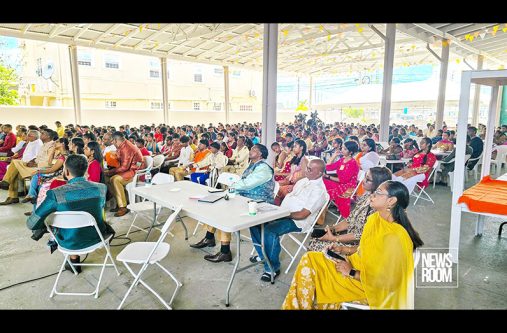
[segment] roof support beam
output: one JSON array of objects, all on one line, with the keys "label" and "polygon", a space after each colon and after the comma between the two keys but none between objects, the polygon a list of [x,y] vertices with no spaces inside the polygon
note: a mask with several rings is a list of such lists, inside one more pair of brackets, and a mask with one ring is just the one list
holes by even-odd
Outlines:
[{"label": "roof support beam", "polygon": [[[262,109],[262,144],[268,147],[276,140],[277,96],[277,60],[278,38],[278,24],[264,24],[264,35],[263,74],[263,86]],[[272,164],[274,160],[274,154],[270,149],[268,160],[268,164]]]},{"label": "roof support beam", "polygon": [[[474,98],[473,103],[472,124],[473,126],[477,126],[478,124],[479,109],[480,95],[480,90],[481,86],[479,84],[475,84]],[[477,70],[482,70],[484,57],[480,55],[479,54],[477,61]]]},{"label": "roof support beam", "polygon": [[107,36],[111,34],[119,25],[120,24],[113,24],[112,26],[103,33],[97,38],[93,41],[93,44],[96,45],[103,39]]},{"label": "roof support beam", "polygon": [[447,77],[448,68],[449,52],[450,47],[447,39],[442,46],[441,65],[440,70],[439,87],[437,105],[435,127],[436,130],[441,129],[442,127],[444,113],[445,101],[445,97]]},{"label": "roof support beam", "polygon": [[80,31],[73,37],[73,40],[76,41],[86,32],[87,32],[91,25],[92,24],[87,24],[86,26],[82,27]]},{"label": "roof support beam", "polygon": [[499,64],[504,64],[504,62],[496,58],[485,52],[479,50],[469,45],[463,43],[457,38],[451,35],[434,28],[427,24],[413,24],[418,27],[438,37],[452,41],[453,44],[470,52],[478,55],[482,55],[495,62]]},{"label": "roof support beam", "polygon": [[396,29],[396,25],[392,23],[386,24],[386,37],[385,41],[384,66],[382,96],[380,120],[380,131],[379,135],[380,141],[387,142],[389,135],[389,123],[391,103],[391,95],[393,71],[395,45]]},{"label": "roof support beam", "polygon": [[69,51],[69,55],[71,70],[71,74],[72,88],[74,108],[75,123],[82,125],[81,112],[81,100],[79,80],[78,62],[77,61],[78,58],[77,53],[77,47],[73,45],[68,46]]}]

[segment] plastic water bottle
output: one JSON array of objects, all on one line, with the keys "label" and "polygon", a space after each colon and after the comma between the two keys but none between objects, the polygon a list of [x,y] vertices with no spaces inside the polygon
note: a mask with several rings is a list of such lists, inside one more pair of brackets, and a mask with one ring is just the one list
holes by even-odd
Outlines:
[{"label": "plastic water bottle", "polygon": [[233,182],[233,177],[229,178],[229,183],[232,185],[229,185],[228,190],[228,195],[231,199],[235,197],[236,193],[236,191]]},{"label": "plastic water bottle", "polygon": [[145,186],[150,186],[152,185],[151,180],[151,173],[149,172],[145,174]]}]

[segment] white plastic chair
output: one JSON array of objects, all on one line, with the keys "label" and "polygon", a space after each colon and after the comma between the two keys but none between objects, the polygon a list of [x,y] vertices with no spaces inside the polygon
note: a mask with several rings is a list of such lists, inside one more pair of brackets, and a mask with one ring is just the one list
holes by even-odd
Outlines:
[{"label": "white plastic chair", "polygon": [[[410,195],[416,197],[414,204],[415,206],[419,199],[429,201],[434,204],[434,202],[427,192],[426,192],[424,188],[423,188],[417,184],[414,185],[419,189],[419,193],[410,193]],[[440,163],[441,162],[437,160],[434,164],[431,172],[428,178],[430,181],[432,176],[435,176],[435,171],[438,167]],[[421,197],[422,194],[424,194],[424,197]]]},{"label": "white plastic chair", "polygon": [[503,145],[496,147],[497,153],[497,154],[496,158],[491,160],[491,165],[495,165],[496,171],[496,177],[499,177],[501,174],[502,165],[507,162],[506,161],[507,151],[507,146]]},{"label": "white plastic chair", "polygon": [[[307,230],[303,230],[300,232],[294,232],[283,235],[280,240],[280,244],[282,249],[291,257],[291,261],[286,270],[285,269],[285,274],[287,274],[297,257],[299,253],[302,249],[307,250],[306,246],[304,244],[310,235],[316,223],[325,210],[326,210],[330,200],[330,196],[326,193],[325,199],[325,203],[319,211],[311,225]],[[283,245],[282,242],[286,236],[288,237],[298,244],[298,248],[295,254],[291,254]],[[301,234],[305,235],[302,241],[300,241],[292,234]]]},{"label": "white plastic chair", "polygon": [[[482,166],[482,158],[483,154],[481,153],[478,157],[469,159],[467,163],[467,167],[468,167],[468,164],[472,162],[477,161],[471,171],[475,172],[474,173],[474,178],[476,182],[478,179],[478,170],[480,166],[481,164]],[[467,175],[468,173],[468,168],[466,170]]]},{"label": "white plastic chair", "polygon": [[[354,309],[359,310],[370,310],[370,309],[369,305],[362,304],[358,303],[344,302],[345,303],[341,303],[341,309],[346,310]],[[418,249],[417,249],[413,252],[414,264],[414,270],[413,283],[415,287],[415,284],[416,278],[415,271],[416,273],[416,268],[420,259],[420,253]],[[411,292],[414,293],[414,286],[412,289],[411,287]],[[414,295],[409,296],[413,299]]]},{"label": "white plastic chair", "polygon": [[[351,199],[355,195],[360,185],[363,181],[365,177],[366,173],[365,171],[361,170],[359,170],[357,178],[358,183],[357,184],[355,188],[350,197]],[[332,210],[328,210],[329,213],[334,216],[338,218],[339,218],[339,216],[331,211]],[[328,209],[331,205],[335,205],[336,206],[332,200],[330,200],[328,205]]]},{"label": "white plastic chair", "polygon": [[160,170],[160,168],[164,162],[165,156],[163,155],[157,155],[153,157],[153,164],[152,169],[156,169]]},{"label": "white plastic chair", "polygon": [[135,174],[137,175],[136,181],[136,183],[139,178],[139,176],[144,175],[145,175],[150,172],[153,166],[154,162],[154,158],[150,156],[145,156],[143,157],[146,167],[145,169],[137,170]]},{"label": "white plastic chair", "polygon": [[[170,250],[170,245],[163,241],[167,235],[169,229],[177,217],[181,210],[181,205],[169,216],[164,225],[161,232],[162,232],[157,242],[137,242],[129,244],[117,255],[117,260],[122,262],[134,278],[134,280],[128,290],[117,309],[121,309],[126,299],[134,287],[139,283],[143,285],[159,299],[167,309],[171,309],[171,305],[179,289],[183,285],[165,268],[159,262],[166,257]],[[161,269],[174,280],[176,284],[176,288],[168,304],[167,302],[145,282],[141,279],[141,275],[145,272],[149,265],[153,265],[153,264],[157,265]],[[137,275],[128,264],[133,264],[142,265]]]},{"label": "white plastic chair", "polygon": [[[89,296],[94,295],[95,298],[98,298],[99,287],[103,276],[104,270],[106,266],[113,266],[119,276],[120,274],[111,255],[109,244],[105,241],[109,241],[113,235],[109,235],[106,239],[104,239],[94,217],[90,213],[82,211],[63,211],[53,213],[47,218],[45,222],[47,229],[58,244],[58,251],[65,255],[50,295],[50,299],[55,295]],[[58,292],[56,288],[62,272],[65,271],[65,263],[68,262],[76,276],[78,273],[73,266],[98,266],[102,267],[98,281],[94,291],[89,293],[70,293]],[[63,247],[58,243],[58,238],[56,238],[50,226],[62,229],[76,229],[88,227],[94,227],[97,233],[100,238],[99,242],[86,248],[70,250]],[[83,255],[91,253],[104,247],[106,251],[104,262],[99,264],[71,263],[69,259],[70,255]],[[109,258],[113,264],[106,264]]]},{"label": "white plastic chair", "polygon": [[[453,163],[455,162],[455,158],[454,158],[447,162],[439,161],[439,165],[437,169],[435,170],[435,174],[433,178],[433,188],[435,188],[435,187],[437,176],[440,171],[441,174],[443,170],[442,168],[444,165]],[[465,155],[465,165],[467,163],[471,156],[472,155],[469,154]],[[466,171],[465,173],[465,177],[467,175]],[[452,192],[452,189],[451,190]]]},{"label": "white plastic chair", "polygon": [[[149,233],[146,230],[135,225],[134,224],[138,216],[142,215],[148,219],[151,219],[150,213],[153,213],[153,203],[149,201],[135,202],[134,198],[128,206],[127,204],[128,209],[135,214],[134,218],[125,236],[128,237],[129,234],[132,228],[135,228],[144,232]],[[174,182],[174,176],[159,172],[153,177],[152,184],[155,185],[166,184]],[[156,214],[158,217],[162,208],[160,205]],[[133,194],[130,186],[129,191],[129,198]],[[127,185],[134,184],[132,182]]]}]

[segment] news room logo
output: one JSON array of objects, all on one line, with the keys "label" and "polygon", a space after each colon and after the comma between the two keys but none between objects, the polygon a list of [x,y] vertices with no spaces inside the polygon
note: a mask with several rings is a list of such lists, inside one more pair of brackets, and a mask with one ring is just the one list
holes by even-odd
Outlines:
[{"label": "news room logo", "polygon": [[438,248],[419,248],[420,257],[416,267],[416,288],[458,288],[458,264],[453,264],[449,250],[450,249]]}]

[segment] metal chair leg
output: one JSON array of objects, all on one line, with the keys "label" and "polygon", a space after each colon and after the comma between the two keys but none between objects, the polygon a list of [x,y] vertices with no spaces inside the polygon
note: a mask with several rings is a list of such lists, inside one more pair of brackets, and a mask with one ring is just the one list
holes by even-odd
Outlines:
[{"label": "metal chair leg", "polygon": [[503,227],[506,223],[507,225],[507,222],[503,222],[503,224],[502,222],[499,228],[498,236],[501,236],[503,229]]}]

